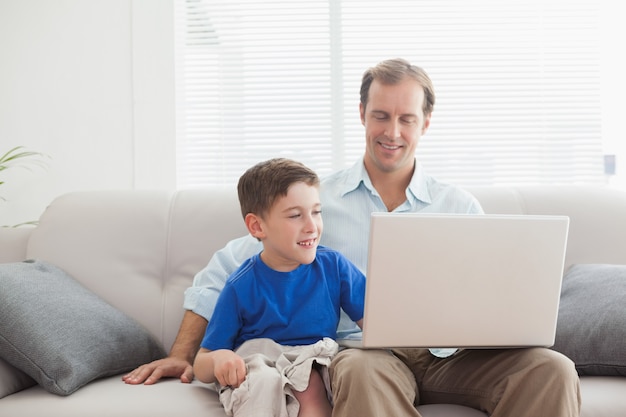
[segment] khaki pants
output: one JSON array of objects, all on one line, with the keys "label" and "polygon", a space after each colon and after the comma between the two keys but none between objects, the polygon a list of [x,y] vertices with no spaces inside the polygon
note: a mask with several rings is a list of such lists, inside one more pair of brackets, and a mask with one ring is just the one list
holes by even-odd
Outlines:
[{"label": "khaki pants", "polygon": [[572,362],[560,353],[544,348],[485,350],[462,350],[451,357],[442,359],[434,357],[426,349],[397,349],[393,351],[348,349],[339,352],[331,363],[330,370],[334,402],[333,417],[379,417],[383,416],[406,417],[421,417],[414,406],[422,404],[443,403],[463,405],[481,410],[493,417],[579,417],[581,405],[579,379]]}]

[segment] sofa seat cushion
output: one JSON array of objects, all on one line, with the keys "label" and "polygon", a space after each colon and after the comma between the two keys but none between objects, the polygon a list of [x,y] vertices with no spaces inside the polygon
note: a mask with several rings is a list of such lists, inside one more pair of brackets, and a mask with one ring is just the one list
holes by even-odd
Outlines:
[{"label": "sofa seat cushion", "polygon": [[559,351],[573,360],[580,375],[626,376],[626,265],[588,264],[578,264],[569,268],[563,279],[555,343],[553,349]]},{"label": "sofa seat cushion", "polygon": [[580,378],[582,398],[582,404],[580,417],[621,417],[626,416],[626,385],[626,378],[614,376],[585,376]]},{"label": "sofa seat cushion", "polygon": [[0,416],[41,417],[86,417],[136,416],[167,417],[181,415],[215,417],[226,417],[216,392],[212,390],[206,385],[196,381],[191,384],[182,383],[177,379],[165,379],[153,385],[127,385],[121,379],[123,373],[91,382],[70,396],[52,395],[41,387],[37,386],[16,393],[0,400]]},{"label": "sofa seat cushion", "polygon": [[22,390],[23,389],[30,387],[36,384],[36,382],[26,374],[20,370],[14,367],[2,359],[0,357],[0,399],[6,396]]},{"label": "sofa seat cushion", "polygon": [[[126,385],[121,380],[121,375],[119,375],[92,382],[69,397],[62,397],[51,395],[40,387],[34,387],[4,398],[0,403],[0,415],[5,416],[38,417],[44,415],[48,417],[82,417],[86,415],[90,417],[133,416],[168,417],[183,414],[192,416],[227,417],[216,392],[207,385],[196,380],[190,384],[181,383],[178,379],[164,379],[154,385]],[[444,404],[418,406],[418,410],[425,417],[487,417],[484,413],[466,407]],[[103,400],[108,398],[113,400]]]},{"label": "sofa seat cushion", "polygon": [[159,342],[135,320],[110,305],[76,281],[62,270],[49,263],[41,261],[25,261],[0,265],[0,353],[0,357],[30,376],[49,392],[60,395],[69,395],[92,380],[130,370],[141,364],[163,357],[165,353]]}]

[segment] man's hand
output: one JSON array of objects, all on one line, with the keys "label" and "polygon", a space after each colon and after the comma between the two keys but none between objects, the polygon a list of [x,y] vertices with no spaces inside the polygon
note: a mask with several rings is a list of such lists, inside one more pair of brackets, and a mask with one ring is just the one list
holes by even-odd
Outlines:
[{"label": "man's hand", "polygon": [[179,378],[182,383],[191,383],[194,378],[192,363],[207,325],[207,320],[189,310],[184,315],[179,330],[178,334],[168,357],[140,366],[122,377],[124,383],[136,385],[138,384],[153,385],[162,378],[167,377]]},{"label": "man's hand", "polygon": [[177,358],[171,357],[167,357],[141,366],[135,369],[121,378],[125,383],[135,385],[143,383],[146,385],[150,385],[154,384],[162,378],[167,377],[178,377],[182,383],[190,383],[194,377],[192,364],[187,361]]}]

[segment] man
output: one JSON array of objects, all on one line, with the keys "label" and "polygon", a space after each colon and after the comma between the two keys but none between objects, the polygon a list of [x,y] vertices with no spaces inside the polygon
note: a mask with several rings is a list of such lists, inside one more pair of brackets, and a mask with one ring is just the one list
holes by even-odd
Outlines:
[{"label": "man", "polygon": [[[545,348],[498,350],[432,350],[422,349],[372,350],[345,349],[336,356],[330,367],[334,403],[333,417],[362,416],[420,416],[414,405],[430,403],[448,403],[464,405],[485,411],[492,416],[573,417],[579,415],[580,405],[579,381],[573,363],[561,354]],[[369,215],[371,211],[481,213],[482,209],[474,197],[458,188],[439,182],[426,174],[415,158],[417,145],[430,126],[435,97],[431,80],[423,70],[401,59],[382,61],[365,72],[361,85],[360,114],[366,137],[365,157],[351,168],[334,174],[322,181],[321,196],[326,233],[321,243],[338,250],[364,271],[366,264]],[[182,382],[190,382],[193,376],[190,366],[217,297],[227,276],[245,259],[260,249],[252,238],[242,238],[231,242],[215,255],[207,267],[196,276],[193,287],[186,292],[185,306],[188,310],[169,358],[142,366],[123,378],[128,383],[153,383],[163,376],[180,377]],[[339,337],[355,332],[357,328],[344,317],[338,329]]]}]

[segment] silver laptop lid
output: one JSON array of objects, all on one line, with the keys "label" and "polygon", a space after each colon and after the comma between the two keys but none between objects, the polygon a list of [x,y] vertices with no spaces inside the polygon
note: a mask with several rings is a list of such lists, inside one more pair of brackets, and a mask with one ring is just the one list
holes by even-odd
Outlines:
[{"label": "silver laptop lid", "polygon": [[502,347],[551,346],[554,341],[569,222],[569,218],[564,216],[488,215],[372,213],[371,218],[363,340],[363,347],[470,347],[479,348]]}]

